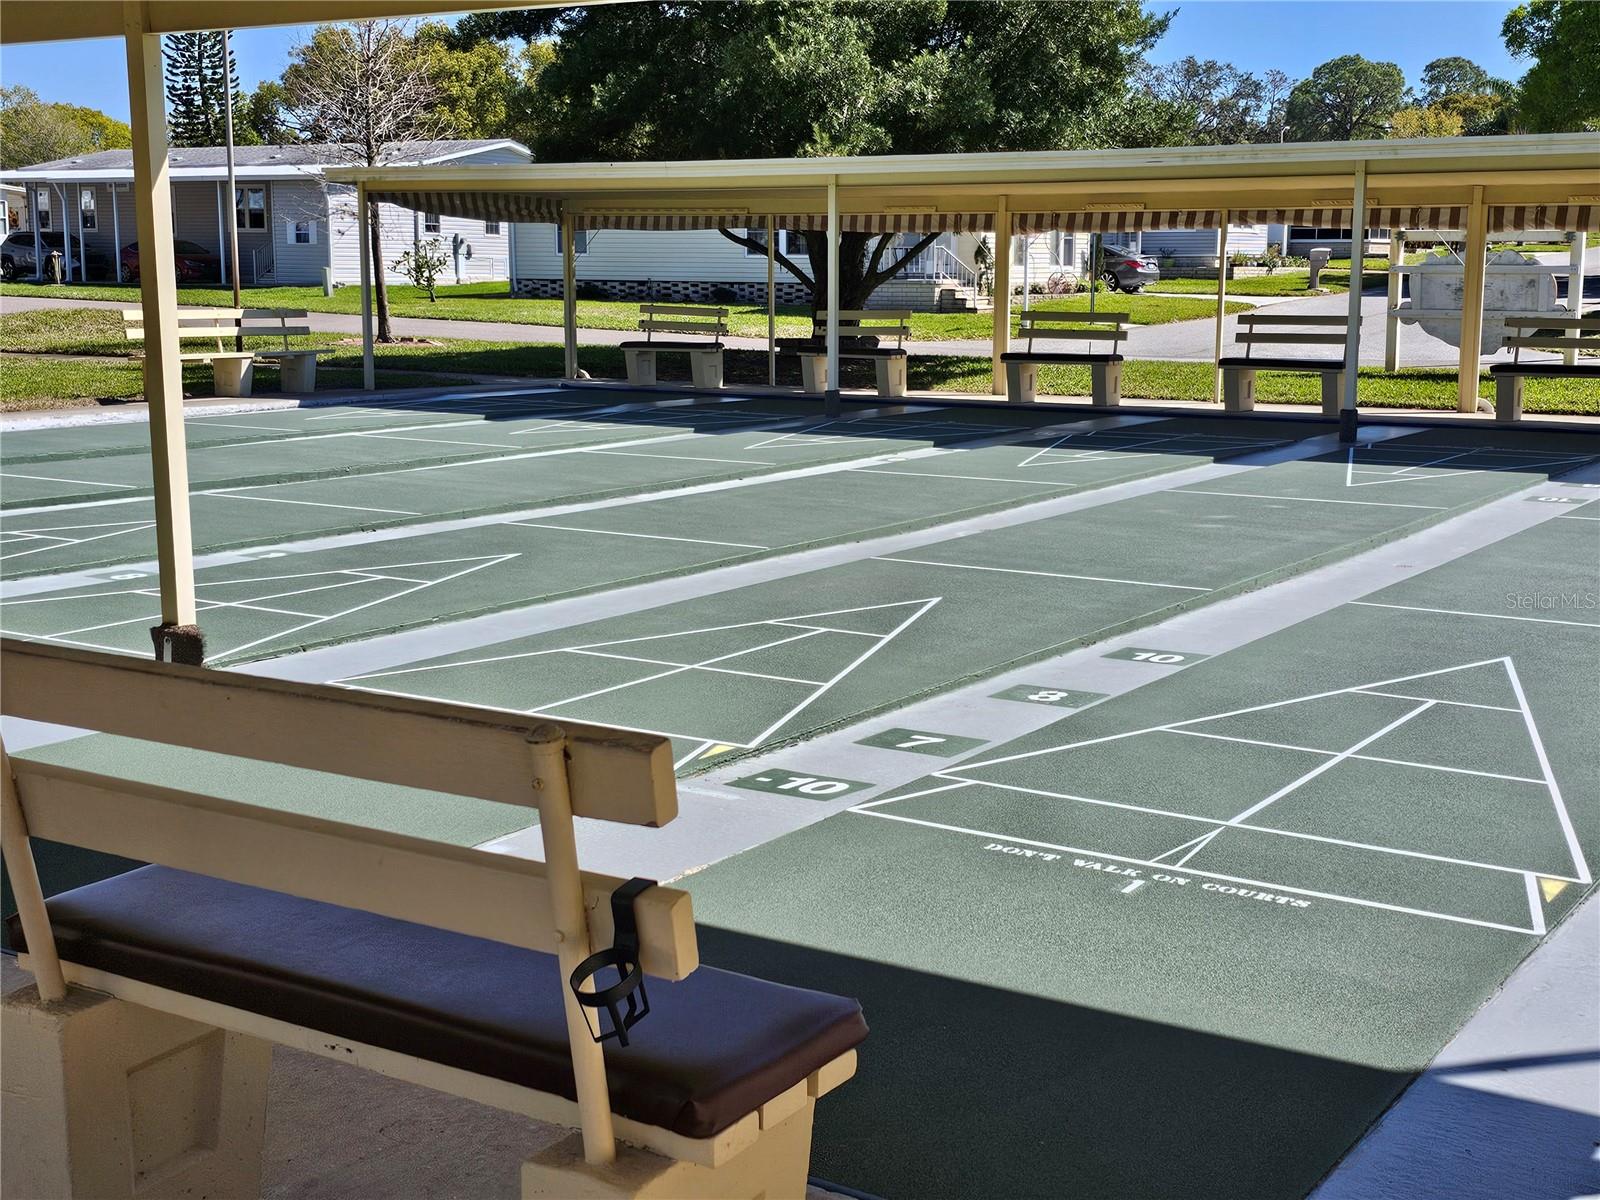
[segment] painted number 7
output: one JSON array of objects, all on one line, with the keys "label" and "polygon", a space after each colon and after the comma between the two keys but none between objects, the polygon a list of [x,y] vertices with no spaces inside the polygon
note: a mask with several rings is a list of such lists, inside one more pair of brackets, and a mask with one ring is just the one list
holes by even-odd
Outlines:
[{"label": "painted number 7", "polygon": [[911,734],[904,740],[895,743],[895,748],[907,749],[944,744],[948,739],[944,737],[925,734]]}]

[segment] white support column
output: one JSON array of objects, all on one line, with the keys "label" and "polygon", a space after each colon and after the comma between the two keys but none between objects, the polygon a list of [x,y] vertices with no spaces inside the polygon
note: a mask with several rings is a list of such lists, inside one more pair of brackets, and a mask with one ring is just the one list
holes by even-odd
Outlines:
[{"label": "white support column", "polygon": [[1395,269],[1403,264],[1405,240],[1403,230],[1391,229],[1389,252],[1389,270],[1387,275],[1385,331],[1385,371],[1391,373],[1397,371],[1399,364],[1399,319],[1395,312],[1401,301],[1403,278]]},{"label": "white support column", "polygon": [[[87,283],[86,264],[86,246],[84,242],[84,231],[82,209],[83,187],[78,183],[75,187],[75,202],[78,249],[77,257],[78,279],[80,283]],[[69,280],[72,275],[69,268]],[[71,258],[69,246],[69,259]]]},{"label": "white support column", "polygon": [[120,284],[124,282],[121,252],[120,218],[117,185],[113,181],[108,188],[111,204],[113,227],[113,257],[116,283]]},{"label": "white support column", "polygon": [[563,268],[563,318],[564,378],[575,379],[578,371],[577,352],[577,339],[575,261],[575,222],[564,204],[560,225],[562,236]]},{"label": "white support column", "polygon": [[831,416],[839,415],[840,407],[839,346],[839,302],[840,238],[837,176],[829,178],[827,197],[827,276],[826,299],[827,310],[826,327],[826,373],[825,414]]},{"label": "white support column", "polygon": [[1355,171],[1351,221],[1351,267],[1347,314],[1347,334],[1343,388],[1340,406],[1340,441],[1352,444],[1356,440],[1362,289],[1366,234],[1366,166],[1363,162]]},{"label": "white support column", "polygon": [[768,368],[769,386],[776,386],[775,312],[776,305],[775,290],[775,241],[777,233],[773,216],[769,214],[766,221],[767,245],[767,284]]},{"label": "white support column", "polygon": [[[1586,235],[1582,230],[1573,232],[1569,260],[1567,308],[1570,316],[1581,317],[1583,313],[1582,302],[1583,297]],[[1577,363],[1577,348],[1573,347],[1563,350],[1563,362],[1570,367]]]},{"label": "white support column", "polygon": [[991,356],[991,394],[998,395],[1005,394],[1005,370],[1000,356],[1009,349],[1010,325],[1010,273],[1013,241],[1008,196],[1000,196],[997,201],[995,217],[995,238],[993,296],[993,314]]},{"label": "white support column", "polygon": [[215,186],[215,202],[219,248],[219,283],[226,284],[229,278],[228,272],[226,226],[223,204],[223,184],[219,180]]},{"label": "white support column", "polygon": [[356,211],[358,231],[359,278],[362,337],[363,389],[375,391],[375,367],[373,341],[371,243],[366,185],[358,182],[356,192]]},{"label": "white support column", "polygon": [[1458,368],[1458,412],[1472,413],[1477,410],[1480,366],[1487,243],[1487,210],[1484,186],[1474,185],[1468,215],[1465,244],[1463,252],[1464,276]]},{"label": "white support column", "polygon": [[146,5],[129,0],[123,7],[129,88],[134,197],[140,248],[140,281],[144,331],[144,392],[149,414],[162,626],[194,626],[195,620],[194,582],[177,305],[177,284],[174,258],[172,198],[168,159],[161,37],[145,32]]},{"label": "white support column", "polygon": [[1227,209],[1220,212],[1220,221],[1217,237],[1217,261],[1218,265],[1213,364],[1213,403],[1222,403],[1222,373],[1220,362],[1226,339],[1226,292],[1227,250],[1229,213]]},{"label": "white support column", "polygon": [[30,215],[33,240],[35,268],[34,277],[34,282],[43,282],[43,257],[38,198],[38,185],[30,185],[29,192],[31,210]]}]

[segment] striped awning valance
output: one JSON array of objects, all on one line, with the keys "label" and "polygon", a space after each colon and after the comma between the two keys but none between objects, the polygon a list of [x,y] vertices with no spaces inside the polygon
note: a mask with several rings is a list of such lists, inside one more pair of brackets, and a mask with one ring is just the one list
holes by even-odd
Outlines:
[{"label": "striped awning valance", "polygon": [[560,212],[559,202],[553,198],[534,194],[502,192],[374,190],[368,193],[370,199],[421,212],[481,221],[548,223],[559,220]]},{"label": "striped awning valance", "polygon": [[[764,213],[734,213],[638,212],[634,213],[585,212],[575,214],[574,221],[577,228],[665,231],[724,228],[735,229],[764,229],[769,216]],[[844,232],[893,233],[978,232],[992,230],[995,225],[993,212],[963,213],[936,212],[932,213],[869,214],[842,214],[840,224]],[[776,228],[794,231],[825,230],[827,225],[826,213],[788,213],[771,215]]]},{"label": "striped awning valance", "polygon": [[1013,231],[1020,233],[1038,233],[1053,230],[1076,232],[1125,233],[1145,230],[1214,228],[1221,222],[1218,210],[1116,210],[1082,212],[1062,211],[1016,212],[1012,218]]},{"label": "striped awning valance", "polygon": [[1600,229],[1600,205],[1568,205],[1522,206],[1490,206],[1488,217],[1490,230],[1498,232],[1548,229],[1585,232]]}]

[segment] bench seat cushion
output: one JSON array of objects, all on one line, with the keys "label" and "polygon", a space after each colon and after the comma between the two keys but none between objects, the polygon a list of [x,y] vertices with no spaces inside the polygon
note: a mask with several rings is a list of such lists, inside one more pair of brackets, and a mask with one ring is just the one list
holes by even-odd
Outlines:
[{"label": "bench seat cushion", "polygon": [[1048,352],[1008,351],[1001,354],[1001,362],[1014,362],[1052,364],[1079,364],[1119,363],[1125,360],[1121,354],[1116,354],[1085,352]]},{"label": "bench seat cushion", "polygon": [[[555,956],[158,866],[148,866],[56,896],[48,904],[61,959],[346,1038],[574,1099],[559,966]],[[629,1048],[608,1041],[605,1053],[614,1112],[694,1139],[715,1135],[863,1040],[867,1028],[856,1001],[701,966],[681,983],[647,979],[651,1013],[631,1031]],[[20,922],[8,922],[13,947],[22,945]]]},{"label": "bench seat cushion", "polygon": [[254,352],[254,357],[261,358],[317,357],[316,356],[336,353],[335,349],[310,349],[292,348],[290,349],[278,349],[258,350]]},{"label": "bench seat cushion", "polygon": [[1224,356],[1220,359],[1218,365],[1224,368],[1242,368],[1268,370],[1295,370],[1325,372],[1345,370],[1344,360],[1318,360],[1301,358]]},{"label": "bench seat cushion", "polygon": [[1581,361],[1570,366],[1558,361],[1540,361],[1524,363],[1496,363],[1489,367],[1490,375],[1514,375],[1583,378],[1600,377],[1600,360]]},{"label": "bench seat cushion", "polygon": [[699,352],[722,351],[725,347],[719,342],[653,341],[625,341],[619,344],[621,349],[668,351],[695,351]]}]

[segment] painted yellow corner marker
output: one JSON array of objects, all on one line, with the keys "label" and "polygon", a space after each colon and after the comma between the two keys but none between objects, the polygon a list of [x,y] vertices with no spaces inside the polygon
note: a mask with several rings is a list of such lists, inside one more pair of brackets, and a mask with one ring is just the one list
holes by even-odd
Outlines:
[{"label": "painted yellow corner marker", "polygon": [[1568,886],[1569,881],[1544,877],[1539,877],[1539,885],[1544,901],[1548,904]]},{"label": "painted yellow corner marker", "polygon": [[703,758],[714,756],[727,752],[735,748],[735,747],[729,744],[716,744],[706,749],[701,756]]}]

